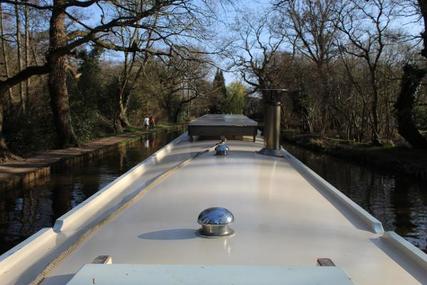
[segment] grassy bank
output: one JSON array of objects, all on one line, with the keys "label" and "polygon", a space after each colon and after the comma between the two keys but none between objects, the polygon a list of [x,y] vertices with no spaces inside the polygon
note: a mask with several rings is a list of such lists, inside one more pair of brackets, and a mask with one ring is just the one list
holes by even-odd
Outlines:
[{"label": "grassy bank", "polygon": [[411,175],[423,179],[427,179],[427,151],[413,149],[406,147],[388,145],[380,146],[373,146],[366,144],[360,144],[343,140],[327,138],[322,138],[312,135],[297,134],[289,131],[282,131],[282,139],[286,142],[297,145],[316,152],[328,154],[333,156],[368,166]]}]

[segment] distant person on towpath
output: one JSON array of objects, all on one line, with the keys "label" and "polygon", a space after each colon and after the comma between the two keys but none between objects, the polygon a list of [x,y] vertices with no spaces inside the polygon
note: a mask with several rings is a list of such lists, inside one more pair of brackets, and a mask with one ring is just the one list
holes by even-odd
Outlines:
[{"label": "distant person on towpath", "polygon": [[155,120],[154,116],[150,116],[149,119],[149,124],[150,128],[154,128],[155,126]]},{"label": "distant person on towpath", "polygon": [[145,129],[149,129],[150,125],[150,119],[147,117],[145,117],[143,121],[143,125]]}]

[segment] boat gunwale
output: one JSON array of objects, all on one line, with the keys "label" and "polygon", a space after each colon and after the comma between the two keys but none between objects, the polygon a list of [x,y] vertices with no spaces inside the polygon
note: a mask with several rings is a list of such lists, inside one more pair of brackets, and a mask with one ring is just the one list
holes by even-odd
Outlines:
[{"label": "boat gunwale", "polygon": [[390,245],[413,261],[418,265],[424,270],[427,270],[427,254],[417,247],[402,237],[394,231],[388,231],[380,238],[385,241]]},{"label": "boat gunwale", "polygon": [[[141,175],[146,171],[146,167],[152,166],[161,161],[165,157],[166,153],[172,151],[173,147],[182,142],[183,140],[188,139],[187,133],[184,133],[175,139],[127,171],[111,182],[89,197],[81,203],[57,219],[54,224],[53,229],[56,232],[62,232],[66,230],[68,226],[73,224],[87,212],[95,212],[98,210],[102,210],[103,205],[96,205],[103,202],[107,204],[110,202],[107,199],[113,199],[126,191],[126,187],[121,187],[121,184],[126,182],[124,180],[134,174]],[[139,188],[133,192],[129,193],[129,196],[133,196],[141,190]],[[129,185],[134,182],[140,177],[133,177],[132,181],[128,182]],[[141,186],[144,188],[149,181],[145,181],[144,185]],[[80,220],[80,225],[84,224],[84,221]]]},{"label": "boat gunwale", "polygon": [[[114,194],[113,199],[118,197],[126,191],[127,187],[118,190],[115,186],[122,181],[125,177],[142,168],[141,176],[145,171],[145,166],[153,166],[158,163],[177,146],[184,141],[188,141],[189,137],[187,132],[185,132],[163,147],[121,175],[116,179],[89,197],[83,202],[66,213],[57,219],[52,227],[46,227],[41,229],[1,255],[0,256],[0,277],[4,276],[9,273],[18,276],[29,270],[38,262],[43,261],[47,258],[49,261],[45,261],[43,265],[39,265],[44,269],[38,274],[33,276],[32,280],[37,284],[38,276],[44,271],[59,257],[64,253],[68,252],[69,248],[83,236],[87,230],[88,225],[84,226],[84,223],[91,225],[94,220],[99,221],[111,214],[111,209],[117,210],[116,207],[102,208],[102,201],[98,202],[98,200],[104,200],[108,194]],[[143,187],[128,194],[125,199],[121,201],[121,205],[125,204],[148,186],[152,180],[144,181]],[[97,213],[97,217],[85,217],[85,213],[80,213],[81,211],[88,212],[84,209],[88,207],[94,203],[97,209],[91,209],[91,212],[101,211],[101,213]],[[19,267],[19,271],[15,274],[11,272],[13,267],[20,263],[24,263],[26,268]],[[80,229],[76,231],[72,226],[76,219],[80,219],[79,224]],[[49,249],[36,256],[37,250],[43,247]],[[57,245],[57,240],[60,235],[66,238]],[[120,193],[108,193],[111,188],[113,188],[112,192],[118,191]],[[57,248],[52,250],[53,246]],[[70,231],[69,235],[66,234]]]},{"label": "boat gunwale", "polygon": [[[427,271],[427,254],[417,247],[393,231],[384,231],[382,223],[368,212],[328,182],[282,147],[282,149],[285,153],[285,157],[305,179],[309,182],[308,178],[311,178],[318,182],[317,187],[313,186],[320,193],[324,192],[335,200],[344,207],[352,212],[352,214],[368,227],[372,233],[378,234],[378,240],[383,241],[390,246],[405,259],[413,262],[414,265],[423,271]],[[398,263],[403,268],[412,276],[417,279],[417,273]],[[336,205],[331,202],[332,205],[338,209]],[[384,252],[387,252],[383,249]]]},{"label": "boat gunwale", "polygon": [[286,157],[300,174],[308,181],[314,180],[316,182],[318,191],[327,193],[333,198],[341,205],[350,210],[352,214],[358,218],[363,224],[367,226],[372,233],[380,234],[384,234],[384,231],[382,223],[359,205],[353,201],[347,196],[332,185],[327,181],[320,176],[314,171],[304,164],[294,156],[287,151],[282,147]]}]

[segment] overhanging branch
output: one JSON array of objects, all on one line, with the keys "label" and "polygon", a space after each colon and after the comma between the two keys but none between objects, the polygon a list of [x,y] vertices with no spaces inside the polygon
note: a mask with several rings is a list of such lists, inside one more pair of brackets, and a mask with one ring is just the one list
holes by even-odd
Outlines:
[{"label": "overhanging branch", "polygon": [[13,76],[7,79],[0,81],[0,94],[2,94],[15,85],[31,77],[31,76],[38,75],[46,74],[49,72],[49,68],[47,64],[40,66],[30,66],[19,72]]}]

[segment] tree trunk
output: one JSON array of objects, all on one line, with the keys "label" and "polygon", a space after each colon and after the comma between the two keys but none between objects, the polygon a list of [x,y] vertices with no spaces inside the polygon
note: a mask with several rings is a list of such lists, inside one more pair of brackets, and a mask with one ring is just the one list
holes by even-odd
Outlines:
[{"label": "tree trunk", "polygon": [[127,81],[126,79],[123,83],[119,83],[120,85],[118,89],[117,88],[116,105],[116,112],[114,120],[114,125],[116,132],[121,132],[126,128],[130,126],[129,122],[127,118],[127,108],[129,96],[130,95],[125,93],[127,92]]},{"label": "tree trunk", "polygon": [[[3,17],[3,13],[2,6],[0,3],[0,32],[1,42],[2,54],[5,71],[6,78],[9,78],[9,68],[8,59],[4,37]],[[12,102],[12,98],[13,96],[12,92],[12,88],[9,88],[8,90],[9,102]]]},{"label": "tree trunk", "polygon": [[377,145],[381,145],[380,137],[379,135],[379,131],[378,124],[379,126],[378,119],[378,92],[376,89],[376,87],[374,87],[372,103],[371,108],[372,116],[373,120],[372,125],[372,135],[371,140],[372,144]]},{"label": "tree trunk", "polygon": [[2,98],[0,98],[0,162],[4,162],[11,159],[19,159],[19,157],[12,154],[8,147],[7,146],[5,139],[3,135],[3,131],[4,111],[3,107],[4,105],[4,100],[3,95],[4,97],[5,93],[0,93],[0,96],[2,96]]},{"label": "tree trunk", "polygon": [[[164,109],[167,111],[168,117],[168,121],[171,122],[175,123],[178,122],[179,116],[183,107],[178,104],[179,103],[171,102],[170,101],[163,104]],[[172,96],[174,95],[169,95]]]},{"label": "tree trunk", "polygon": [[114,120],[115,124],[115,128],[116,132],[122,132],[124,129],[129,127],[130,126],[129,122],[127,118],[126,109],[122,103],[120,102],[119,101],[118,111],[117,109],[116,115]]},{"label": "tree trunk", "polygon": [[[25,39],[24,52],[25,68],[28,68],[30,63],[30,24],[29,7],[27,6],[26,5],[24,9],[25,17],[24,31]],[[27,78],[25,84],[25,97],[26,101],[24,105],[25,107],[28,102],[30,85],[30,78]]]},{"label": "tree trunk", "polygon": [[372,116],[372,128],[371,143],[374,145],[381,145],[381,143],[379,133],[378,107],[378,95],[377,78],[376,74],[377,70],[376,66],[370,66],[370,82],[372,90],[371,114]]},{"label": "tree trunk", "polygon": [[426,70],[417,68],[418,67],[407,64],[403,69],[404,74],[401,83],[401,89],[395,105],[398,125],[398,130],[400,135],[415,148],[427,149],[427,139],[420,134],[413,119],[413,108],[415,96],[423,78],[426,74]]},{"label": "tree trunk", "polygon": [[[8,148],[5,140],[3,134],[4,109],[5,99],[6,92],[0,92],[0,163],[13,157],[13,156]],[[9,71],[8,60],[5,42],[4,37],[3,18],[3,14],[2,5],[0,2],[0,26],[1,46],[6,78],[10,77],[9,76]],[[10,103],[12,100],[12,89],[8,87],[9,101]]]},{"label": "tree trunk", "polygon": [[[22,59],[22,53],[21,34],[21,30],[20,32],[21,25],[19,6],[17,3],[19,1],[15,0],[16,4],[15,5],[15,10],[16,30],[16,35],[15,33],[17,49],[17,54],[18,72],[21,72],[23,68]],[[25,112],[26,107],[24,93],[24,87],[23,82],[20,82],[18,87],[19,93],[20,103],[20,107],[23,112]]]},{"label": "tree trunk", "polygon": [[320,116],[321,122],[320,135],[323,137],[326,133],[328,128],[329,116],[329,102],[330,104],[329,96],[328,75],[323,62],[318,62],[316,63],[317,67],[317,70],[320,82],[319,83],[320,91],[319,89],[320,97],[320,105],[321,103],[320,109],[321,113]]},{"label": "tree trunk", "polygon": [[71,119],[69,103],[69,98],[66,81],[67,57],[66,55],[55,55],[53,52],[57,49],[67,45],[67,40],[65,22],[65,12],[64,8],[65,0],[55,0],[50,21],[50,53],[48,57],[49,71],[50,69],[48,81],[50,96],[50,101],[55,125],[58,138],[58,147],[64,147],[77,145],[77,140],[71,123]]},{"label": "tree trunk", "polygon": [[419,0],[417,1],[420,8],[420,11],[423,19],[424,25],[424,30],[421,34],[423,41],[423,48],[421,52],[421,55],[426,58],[427,58],[427,1],[425,0]]},{"label": "tree trunk", "polygon": [[180,107],[177,107],[173,114],[173,123],[177,123],[179,119],[179,116],[181,112],[182,108],[182,106],[178,106]]},{"label": "tree trunk", "polygon": [[358,141],[360,142],[364,141],[365,137],[365,132],[367,128],[368,122],[368,117],[367,104],[365,98],[362,98],[362,109],[361,122],[360,127],[358,131],[358,137],[359,137]]},{"label": "tree trunk", "polygon": [[0,161],[1,161],[5,160],[6,156],[10,153],[4,138],[2,130],[3,130],[4,113],[3,106],[3,100],[0,99],[0,139]]}]

